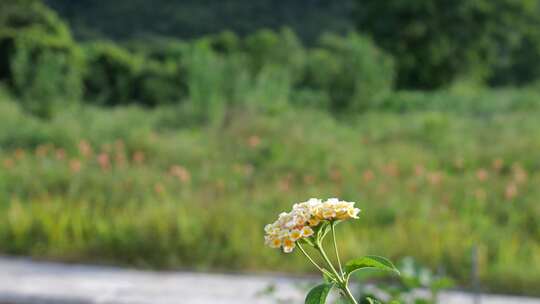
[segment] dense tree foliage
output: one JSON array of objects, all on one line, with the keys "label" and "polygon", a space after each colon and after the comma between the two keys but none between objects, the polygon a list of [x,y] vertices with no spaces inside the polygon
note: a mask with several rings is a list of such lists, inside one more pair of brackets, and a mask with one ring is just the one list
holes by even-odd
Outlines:
[{"label": "dense tree foliage", "polygon": [[[432,88],[447,84],[462,75],[491,79],[500,82],[523,82],[529,80],[538,72],[530,70],[535,66],[527,66],[524,62],[538,62],[539,56],[540,13],[538,0],[454,0],[450,1],[438,0],[431,1],[419,0],[404,1],[400,0],[359,0],[355,15],[359,30],[369,33],[378,44],[393,54],[397,60],[399,85],[409,87]],[[502,69],[515,75],[502,76],[493,74],[495,69]]]},{"label": "dense tree foliage", "polygon": [[[365,110],[392,89],[394,74],[392,59],[373,44],[371,40],[353,33],[347,35],[325,34],[310,47],[306,46],[293,30],[286,28],[276,30],[262,29],[243,36],[227,31],[188,40],[152,36],[146,39],[136,39],[123,44],[102,40],[89,41],[81,44],[73,42],[68,29],[54,13],[38,2],[22,0],[5,19],[15,20],[18,15],[27,16],[35,7],[36,15],[25,19],[29,26],[11,33],[12,41],[27,41],[26,37],[32,37],[32,45],[12,43],[3,58],[10,68],[4,79],[16,93],[24,97],[31,111],[42,116],[51,116],[56,105],[74,97],[71,93],[76,92],[84,97],[84,101],[109,106],[136,104],[150,106],[177,103],[196,120],[219,121],[226,118],[228,109],[240,107],[253,107],[274,112],[291,104],[324,108],[336,112]],[[48,24],[45,17],[54,20]],[[36,35],[25,35],[35,31]]]},{"label": "dense tree foliage", "polygon": [[55,108],[62,106],[67,102],[78,100],[81,93],[82,58],[78,47],[71,37],[69,29],[58,17],[53,11],[44,6],[41,2],[32,0],[0,1],[0,81],[5,81],[15,94],[19,96],[24,107],[31,112],[43,117],[50,116]]},{"label": "dense tree foliage", "polygon": [[258,29],[265,28],[277,29],[283,26],[289,26],[303,38],[312,41],[316,40],[321,32],[328,30],[342,32],[353,28],[349,17],[354,0],[333,1],[329,0],[297,0],[293,1],[251,0],[184,0],[180,1],[164,0],[117,0],[113,1],[103,0],[46,0],[46,3],[56,10],[71,23],[77,36],[86,38],[107,37],[118,39],[135,38],[147,35],[170,36],[178,38],[192,38],[229,29],[242,35],[250,33]]},{"label": "dense tree foliage", "polygon": [[[68,26],[56,13],[38,0],[14,0],[0,3],[0,79],[21,101],[25,109],[44,117],[51,116],[57,108],[77,100],[108,106],[131,104],[154,106],[165,104],[178,104],[196,120],[219,120],[227,116],[229,109],[249,106],[274,112],[290,104],[323,108],[340,113],[364,111],[387,103],[396,78],[400,87],[429,89],[450,85],[461,78],[471,79],[492,85],[529,84],[540,77],[540,27],[539,0],[459,0],[449,3],[443,1],[359,0],[356,15],[361,33],[322,33],[315,40],[310,35],[324,29],[339,29],[323,22],[317,26],[310,24],[313,12],[328,12],[329,19],[337,10],[347,8],[347,2],[338,5],[326,1],[304,0],[290,4],[255,1],[248,4],[239,1],[166,2],[116,1],[93,5],[97,2],[50,0],[82,35],[85,26],[95,29],[100,39],[75,41]],[[201,22],[199,11],[216,22],[205,25],[194,24],[184,27],[182,22]],[[282,23],[295,25],[301,34],[288,27],[274,28]],[[276,11],[257,19],[257,14],[270,8]],[[256,12],[248,19],[239,18],[246,10]],[[203,32],[212,32],[189,40],[172,36],[189,37]],[[306,18],[294,19],[302,6]],[[216,31],[229,25],[237,31]],[[117,41],[106,37],[137,38]],[[142,15],[137,24],[130,19]],[[264,24],[271,28],[256,29]],[[304,26],[314,32],[303,32]],[[183,14],[187,19],[174,19]]]},{"label": "dense tree foliage", "polygon": [[140,54],[135,54],[113,43],[107,42],[96,42],[83,45],[87,66],[84,78],[85,97],[87,101],[104,105],[117,105],[135,103],[151,106],[179,101],[183,95],[182,84],[177,65],[173,63],[169,64],[152,59]]},{"label": "dense tree foliage", "polygon": [[309,53],[304,81],[307,87],[318,92],[323,92],[323,100],[329,108],[335,111],[345,110],[354,111],[363,111],[377,103],[393,88],[394,78],[394,69],[393,60],[386,54],[379,49],[367,38],[350,32],[346,37],[328,34],[322,36],[316,48],[310,50]]}]

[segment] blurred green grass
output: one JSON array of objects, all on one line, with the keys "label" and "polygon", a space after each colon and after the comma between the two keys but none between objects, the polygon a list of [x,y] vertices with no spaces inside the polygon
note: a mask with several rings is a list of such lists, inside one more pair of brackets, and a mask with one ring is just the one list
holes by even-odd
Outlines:
[{"label": "blurred green grass", "polygon": [[262,227],[293,203],[313,197],[338,197],[356,202],[363,211],[359,221],[338,227],[343,231],[341,242],[346,255],[379,254],[392,257],[413,256],[432,267],[443,267],[466,287],[470,274],[470,250],[474,244],[479,247],[481,279],[487,290],[539,295],[536,287],[540,282],[540,169],[540,145],[539,94],[529,90],[501,90],[430,93],[402,92],[391,95],[381,109],[354,116],[333,116],[318,110],[288,108],[282,111],[267,113],[239,109],[224,125],[205,127],[184,122],[179,108],[163,106],[150,110],[133,106],[107,109],[88,106],[67,108],[50,120],[41,120],[24,113],[17,104],[2,96],[0,103],[0,253],[63,260],[122,264],[142,267],[264,271],[311,271],[298,256],[285,258],[275,250],[264,248]]}]

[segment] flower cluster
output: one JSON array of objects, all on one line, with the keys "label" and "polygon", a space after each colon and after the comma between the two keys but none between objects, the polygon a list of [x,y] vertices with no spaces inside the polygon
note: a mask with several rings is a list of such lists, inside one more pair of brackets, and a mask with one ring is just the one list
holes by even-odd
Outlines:
[{"label": "flower cluster", "polygon": [[325,201],[313,198],[305,202],[294,204],[290,213],[285,212],[280,214],[277,220],[273,223],[265,226],[265,244],[273,248],[282,248],[284,252],[288,253],[292,252],[295,247],[295,242],[300,239],[311,237],[314,233],[314,229],[323,221],[343,220],[353,218],[358,218],[360,209],[354,207],[354,202],[341,201],[336,198],[332,198]]}]

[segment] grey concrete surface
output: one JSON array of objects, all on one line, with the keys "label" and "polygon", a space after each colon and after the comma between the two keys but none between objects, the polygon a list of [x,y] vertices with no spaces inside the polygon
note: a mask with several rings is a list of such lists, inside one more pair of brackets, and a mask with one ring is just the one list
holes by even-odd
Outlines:
[{"label": "grey concrete surface", "polygon": [[[163,304],[181,303],[190,304],[222,303],[227,304],[303,303],[303,292],[301,286],[309,284],[309,280],[273,276],[214,274],[182,272],[152,272],[111,267],[76,265],[46,262],[38,262],[27,259],[0,257],[0,303],[5,304]],[[540,304],[540,299],[501,296],[483,295],[480,304]],[[473,303],[472,296],[458,292],[450,292],[441,295],[441,303],[456,304]],[[262,295],[265,291],[274,290],[270,295]]]}]

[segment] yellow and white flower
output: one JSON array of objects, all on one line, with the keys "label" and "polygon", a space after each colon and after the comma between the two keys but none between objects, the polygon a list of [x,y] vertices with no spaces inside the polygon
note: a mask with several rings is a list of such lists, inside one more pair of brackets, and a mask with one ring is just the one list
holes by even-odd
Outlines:
[{"label": "yellow and white flower", "polygon": [[287,238],[283,240],[283,250],[285,253],[289,253],[292,252],[295,247],[296,246],[294,241],[290,239]]},{"label": "yellow and white flower", "polygon": [[302,231],[297,229],[292,229],[289,234],[289,238],[293,241],[295,241],[299,239],[303,236],[303,232]]},{"label": "yellow and white flower", "polygon": [[313,235],[314,233],[313,229],[309,226],[304,226],[301,231],[302,238],[303,237],[309,237]]},{"label": "yellow and white flower", "polygon": [[280,248],[282,244],[282,242],[280,238],[275,237],[265,236],[265,244],[270,247],[273,248]]},{"label": "yellow and white flower", "polygon": [[314,228],[318,227],[323,221],[330,221],[352,219],[357,219],[360,209],[354,207],[354,202],[341,201],[336,198],[331,198],[323,202],[321,199],[311,198],[308,201],[294,204],[291,211],[281,213],[275,222],[264,227],[265,235],[265,244],[273,248],[280,248],[287,253],[292,252],[296,245],[295,242],[303,238],[308,238],[314,235]]}]

